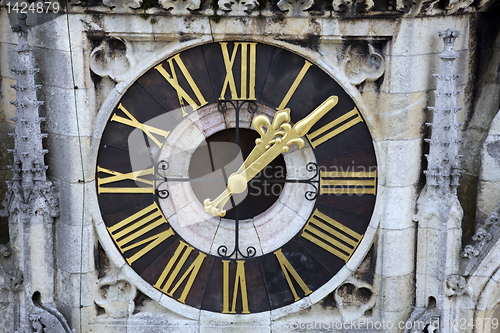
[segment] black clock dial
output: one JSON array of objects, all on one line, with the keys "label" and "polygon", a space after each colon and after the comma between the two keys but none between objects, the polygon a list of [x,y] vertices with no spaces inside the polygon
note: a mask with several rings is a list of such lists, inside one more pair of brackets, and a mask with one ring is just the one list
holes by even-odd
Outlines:
[{"label": "black clock dial", "polygon": [[[147,71],[127,90],[111,114],[102,135],[96,166],[96,190],[100,211],[110,239],[137,275],[165,297],[194,308],[231,315],[263,312],[287,306],[304,299],[333,279],[357,250],[371,220],[377,193],[377,164],[371,136],[361,114],[353,101],[337,82],[315,64],[292,52],[268,45],[250,42],[223,42],[199,46],[173,55]],[[224,191],[230,182],[225,170],[241,153],[239,165],[250,155],[260,137],[253,124],[255,117],[264,115],[271,120],[277,112],[290,108],[290,129],[330,98],[336,103],[319,118],[303,137],[306,147],[299,149],[297,145],[268,162],[268,168],[249,180],[240,198],[236,192],[227,203],[225,217],[213,216],[206,212],[205,199],[215,200],[216,195],[205,198],[206,183],[214,180]],[[214,249],[224,246],[230,250],[240,245],[243,254],[254,238],[256,253],[247,257],[236,255],[227,259]],[[220,113],[220,101],[239,103],[250,102],[256,107],[250,113],[241,108],[238,119],[232,106]],[[184,216],[206,216],[206,221],[182,220]],[[237,149],[221,149],[227,142]],[[221,234],[223,228],[229,229],[229,234]],[[241,232],[234,238],[235,228]],[[266,191],[271,185],[275,191]]]}]

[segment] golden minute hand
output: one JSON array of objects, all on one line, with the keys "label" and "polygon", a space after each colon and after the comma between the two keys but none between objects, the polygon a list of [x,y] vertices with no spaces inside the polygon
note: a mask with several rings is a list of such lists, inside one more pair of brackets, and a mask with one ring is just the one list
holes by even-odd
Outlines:
[{"label": "golden minute hand", "polygon": [[331,96],[312,112],[293,126],[290,125],[290,109],[286,109],[278,111],[275,116],[272,124],[266,116],[260,115],[254,118],[252,125],[260,135],[260,138],[256,139],[256,145],[237,172],[233,173],[228,179],[228,185],[226,190],[214,200],[207,199],[204,201],[205,211],[215,216],[225,216],[226,211],[223,208],[233,193],[242,193],[247,188],[247,183],[280,154],[288,151],[291,145],[297,144],[300,150],[304,145],[304,140],[301,138],[310,130],[312,126],[337,104],[338,100],[338,96]]}]

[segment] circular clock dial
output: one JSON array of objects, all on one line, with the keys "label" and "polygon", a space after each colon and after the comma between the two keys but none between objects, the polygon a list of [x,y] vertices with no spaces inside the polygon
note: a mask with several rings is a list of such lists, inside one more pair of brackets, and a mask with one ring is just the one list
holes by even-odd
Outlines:
[{"label": "circular clock dial", "polygon": [[370,222],[376,199],[376,157],[368,129],[353,101],[333,79],[312,63],[286,50],[264,44],[245,42],[222,42],[199,46],[174,55],[149,70],[127,90],[112,113],[102,135],[97,160],[96,189],[100,211],[110,239],[137,275],[165,296],[194,308],[226,314],[249,314],[282,308],[307,297],[334,278],[356,250]]}]

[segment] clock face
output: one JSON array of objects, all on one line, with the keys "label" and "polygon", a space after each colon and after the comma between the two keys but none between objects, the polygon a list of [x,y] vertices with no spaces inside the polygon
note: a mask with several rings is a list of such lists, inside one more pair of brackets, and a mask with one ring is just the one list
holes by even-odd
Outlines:
[{"label": "clock face", "polygon": [[149,70],[127,90],[111,114],[102,134],[97,158],[96,189],[100,212],[109,238],[137,276],[154,288],[155,292],[192,308],[227,314],[249,314],[279,309],[306,298],[335,277],[356,251],[369,225],[376,199],[376,156],[368,129],[354,102],[335,80],[309,61],[286,50],[264,44],[245,42],[223,42],[199,46],[174,55]]}]

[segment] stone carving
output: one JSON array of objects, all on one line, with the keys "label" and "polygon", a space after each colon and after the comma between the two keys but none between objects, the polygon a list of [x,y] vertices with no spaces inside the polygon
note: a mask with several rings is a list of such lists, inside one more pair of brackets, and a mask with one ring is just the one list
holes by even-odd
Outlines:
[{"label": "stone carving", "polygon": [[444,50],[439,56],[442,60],[439,74],[435,75],[437,78],[437,90],[435,91],[436,101],[434,107],[428,107],[433,113],[433,123],[427,123],[432,129],[431,139],[425,139],[425,141],[430,143],[429,152],[426,156],[428,161],[428,167],[426,171],[427,185],[432,186],[439,187],[443,189],[452,188],[454,193],[459,185],[458,181],[462,172],[459,167],[458,143],[457,134],[457,129],[459,125],[456,120],[456,113],[462,108],[457,106],[457,96],[460,92],[457,88],[456,80],[460,77],[456,73],[452,62],[459,56],[454,50],[454,45],[456,38],[461,34],[457,31],[449,29],[448,30],[439,32],[444,42]]},{"label": "stone carving", "polygon": [[102,41],[100,45],[93,50],[90,55],[90,69],[96,74],[102,77],[108,76],[115,81],[120,82],[127,78],[129,73],[134,66],[135,62],[131,55],[131,45],[122,38],[107,38]]},{"label": "stone carving", "polygon": [[314,3],[314,0],[280,0],[277,4],[277,5],[281,11],[286,12],[287,12],[287,15],[294,16],[298,16],[305,15],[309,14],[306,11],[310,8],[311,8]]},{"label": "stone carving", "polygon": [[466,245],[463,252],[462,253],[462,257],[469,258],[473,258],[479,256],[479,252],[480,253],[474,246],[470,245]]},{"label": "stone carving", "polygon": [[181,15],[190,14],[190,11],[195,10],[200,8],[201,0],[160,0],[159,2],[162,7],[167,10],[170,10],[170,13],[176,15]]},{"label": "stone carving", "polygon": [[452,275],[450,275],[446,280],[446,296],[450,297],[453,296],[461,296],[467,293],[466,285],[466,281],[464,277],[456,274]]},{"label": "stone carving", "polygon": [[374,6],[374,0],[333,0],[332,3],[333,10],[341,16],[346,17],[353,17],[359,14],[367,13],[371,11]]},{"label": "stone carving", "polygon": [[407,324],[403,333],[438,333],[442,332],[438,329],[440,326],[440,312],[435,309],[427,309],[416,313],[416,312],[408,319]]},{"label": "stone carving", "polygon": [[143,0],[103,0],[103,4],[108,7],[112,8],[121,9],[136,8],[140,8],[142,4]]},{"label": "stone carving", "polygon": [[251,13],[257,9],[260,3],[256,0],[218,0],[218,5],[221,10],[232,15],[247,15]]},{"label": "stone carving", "polygon": [[357,85],[365,81],[375,81],[383,75],[385,68],[385,64],[384,57],[376,51],[372,44],[365,42],[360,42],[348,46],[345,52],[344,58],[341,65],[345,74],[352,85]]},{"label": "stone carving", "polygon": [[357,279],[352,279],[344,283],[334,291],[334,298],[338,306],[342,316],[342,320],[347,321],[347,320],[352,321],[356,320],[362,317],[366,311],[374,307],[376,300],[376,295],[374,294],[372,286],[365,282]]},{"label": "stone carving", "polygon": [[460,10],[471,11],[472,9],[470,7],[474,0],[451,0],[446,8],[447,12],[447,13],[452,14],[457,12]]},{"label": "stone carving", "polygon": [[35,310],[29,315],[29,319],[33,328],[33,331],[37,333],[74,333],[76,330],[70,330],[68,325],[66,322],[62,322],[55,316],[49,312],[43,310],[39,308],[35,308]]},{"label": "stone carving", "polygon": [[480,224],[472,238],[471,244],[466,245],[461,255],[463,259],[461,263],[462,276],[468,276],[488,252],[500,235],[500,202],[499,204],[497,210],[489,214],[487,218]]},{"label": "stone carving", "polygon": [[132,314],[135,308],[134,300],[137,294],[137,290],[135,286],[125,279],[120,273],[116,273],[109,276],[107,276],[99,280],[98,285],[98,299],[95,300],[96,304],[104,309],[107,315],[113,318],[123,318]]},{"label": "stone carving", "polygon": [[76,330],[71,330],[67,322],[62,314],[56,309],[54,305],[42,304],[41,298],[41,294],[39,292],[35,292],[32,298],[33,306],[31,306],[31,310],[29,312],[29,320],[35,332],[52,333],[74,333]]},{"label": "stone carving", "polygon": [[434,15],[446,13],[447,14],[451,14],[455,13],[460,10],[469,11],[474,10],[470,7],[474,0],[451,0],[445,8],[440,8],[440,4],[439,0],[425,0],[419,2],[421,10],[420,9],[420,14]]}]

